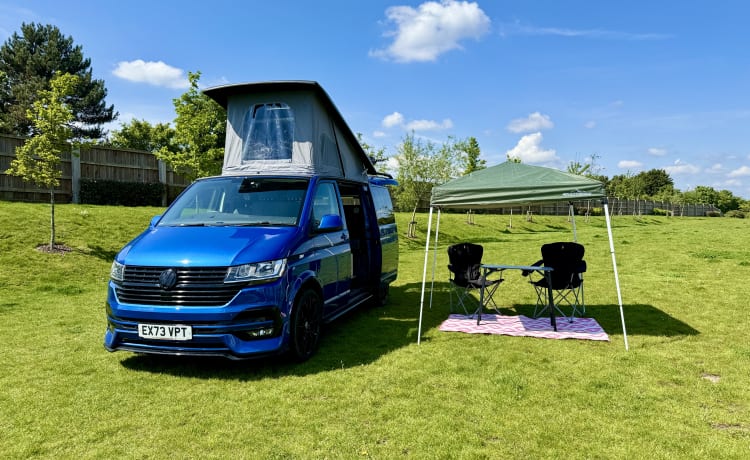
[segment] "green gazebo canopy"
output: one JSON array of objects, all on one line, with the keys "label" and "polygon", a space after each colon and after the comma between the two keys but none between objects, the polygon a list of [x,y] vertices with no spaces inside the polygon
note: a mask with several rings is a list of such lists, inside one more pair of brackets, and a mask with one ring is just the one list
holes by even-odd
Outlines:
[{"label": "green gazebo canopy", "polygon": [[530,165],[508,161],[495,166],[474,172],[433,188],[430,206],[441,208],[496,208],[517,204],[535,204],[549,202],[572,201],[606,197],[604,185],[596,180],[550,168]]}]

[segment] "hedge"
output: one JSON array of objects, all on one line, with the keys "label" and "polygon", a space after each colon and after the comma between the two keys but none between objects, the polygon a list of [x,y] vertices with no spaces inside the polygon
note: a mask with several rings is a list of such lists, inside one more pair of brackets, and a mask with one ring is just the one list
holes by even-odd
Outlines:
[{"label": "hedge", "polygon": [[[167,191],[165,185],[160,183],[147,183],[121,182],[109,180],[101,180],[81,179],[80,184],[80,201],[85,204],[108,205],[135,206],[162,206],[162,198]],[[177,195],[173,190],[171,200]]]}]

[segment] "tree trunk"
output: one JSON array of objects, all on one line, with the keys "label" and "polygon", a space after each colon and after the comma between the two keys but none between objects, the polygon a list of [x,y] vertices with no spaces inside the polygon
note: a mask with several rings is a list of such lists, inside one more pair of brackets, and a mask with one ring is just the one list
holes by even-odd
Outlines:
[{"label": "tree trunk", "polygon": [[407,236],[410,238],[415,238],[416,236],[416,223],[415,218],[418,205],[415,205],[412,214],[409,224],[408,232]]},{"label": "tree trunk", "polygon": [[51,216],[51,226],[50,243],[49,247],[50,251],[54,251],[55,243],[55,208],[54,189],[51,189],[50,192]]}]

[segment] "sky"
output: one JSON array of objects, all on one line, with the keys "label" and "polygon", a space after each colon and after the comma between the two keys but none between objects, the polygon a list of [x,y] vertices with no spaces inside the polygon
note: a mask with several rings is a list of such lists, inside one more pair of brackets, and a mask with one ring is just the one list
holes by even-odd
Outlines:
[{"label": "sky", "polygon": [[742,0],[625,1],[577,0],[440,1],[380,0],[153,1],[0,0],[0,39],[3,43],[25,23],[52,24],[74,41],[91,61],[94,78],[103,80],[119,117],[110,130],[134,118],[156,123],[175,120],[173,100],[188,90],[187,72],[201,72],[201,87],[271,80],[313,80],[322,84],[354,132],[361,133],[366,143],[394,155],[404,136],[410,133],[427,142],[441,144],[449,139],[476,138],[489,167],[512,156],[526,163],[565,169],[572,162],[594,162],[600,174],[610,177],[663,168],[683,193],[702,185],[750,199],[750,26],[750,2]]}]

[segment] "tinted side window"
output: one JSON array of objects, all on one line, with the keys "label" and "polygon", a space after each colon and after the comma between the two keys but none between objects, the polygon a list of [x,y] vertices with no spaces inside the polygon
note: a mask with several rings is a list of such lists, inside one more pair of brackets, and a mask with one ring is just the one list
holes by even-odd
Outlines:
[{"label": "tinted side window", "polygon": [[379,225],[391,224],[395,223],[395,216],[393,211],[393,207],[390,194],[387,188],[379,186],[371,186],[373,200]]},{"label": "tinted side window", "polygon": [[340,215],[340,210],[336,190],[334,184],[329,182],[319,183],[314,197],[313,206],[313,221],[315,226],[318,226],[323,216],[329,214]]}]

